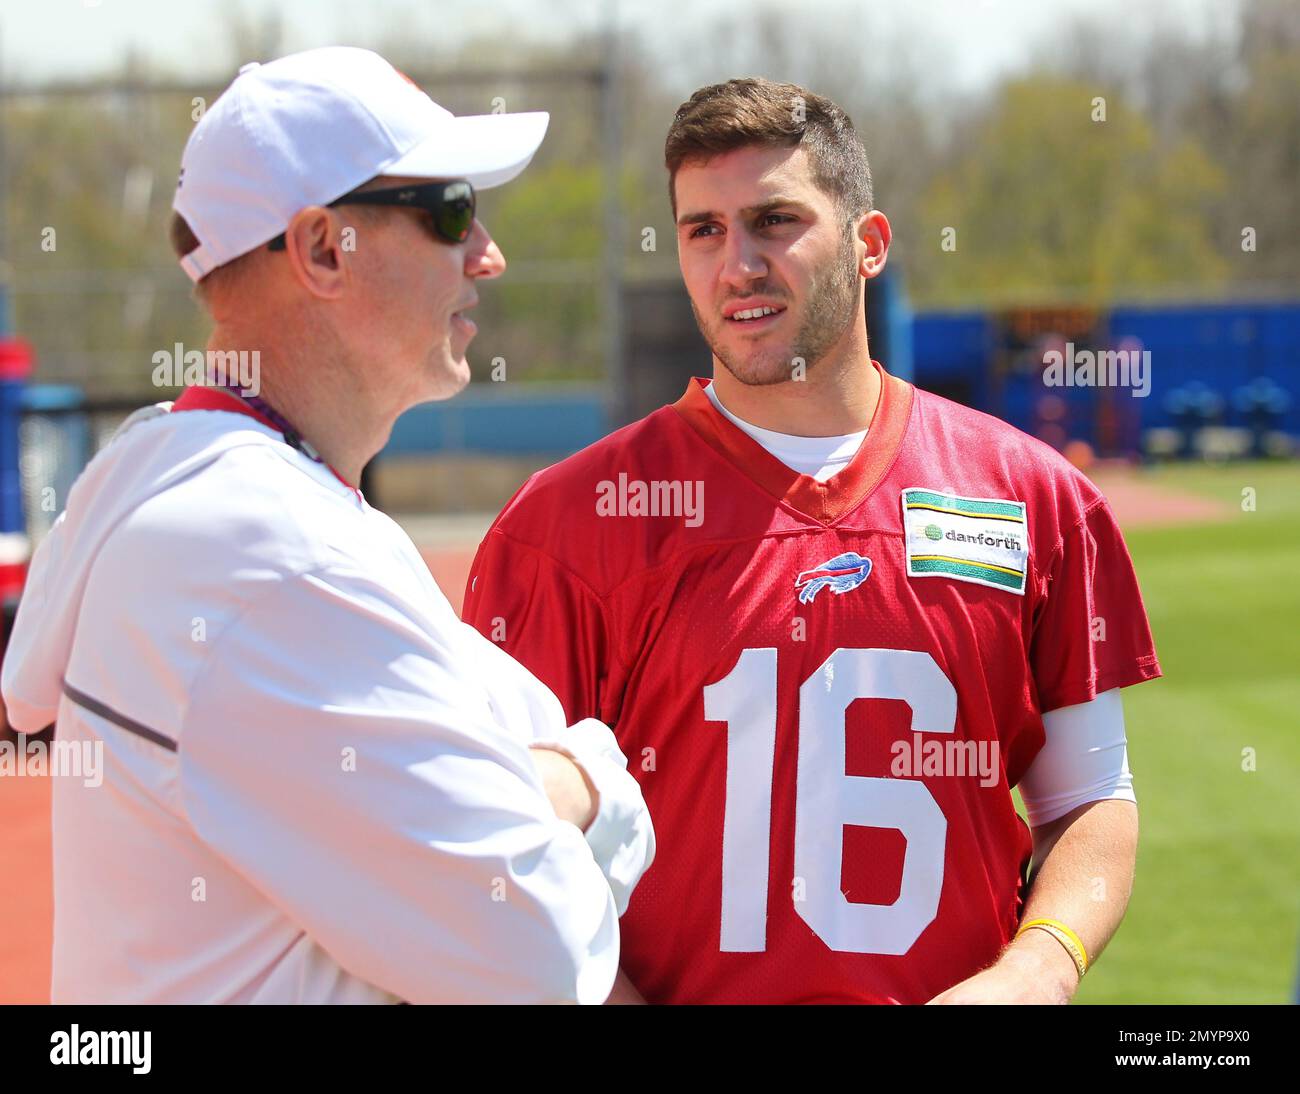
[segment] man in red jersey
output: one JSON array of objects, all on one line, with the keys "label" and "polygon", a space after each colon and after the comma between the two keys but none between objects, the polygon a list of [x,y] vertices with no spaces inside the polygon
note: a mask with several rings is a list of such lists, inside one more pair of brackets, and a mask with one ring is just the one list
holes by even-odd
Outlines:
[{"label": "man in red jersey", "polygon": [[[622,988],[654,1002],[1066,1002],[1121,920],[1131,887],[1138,827],[1118,689],[1160,675],[1133,568],[1110,508],[1094,486],[1051,449],[995,419],[919,390],[887,373],[869,354],[861,282],[883,270],[892,234],[886,216],[873,209],[866,154],[842,109],[796,86],[749,79],[703,88],[679,108],[665,146],[682,272],[701,331],[713,350],[713,381],[692,380],[681,399],[528,480],[481,544],[466,594],[465,617],[552,686],[573,722],[592,715],[614,726],[655,819],[660,851],[623,917]],[[1019,785],[1029,824],[1013,806]]]}]

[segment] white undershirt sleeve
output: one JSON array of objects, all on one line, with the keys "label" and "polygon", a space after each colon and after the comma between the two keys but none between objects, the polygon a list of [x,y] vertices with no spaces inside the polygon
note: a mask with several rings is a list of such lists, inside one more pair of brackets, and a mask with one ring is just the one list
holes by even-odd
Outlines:
[{"label": "white undershirt sleeve", "polygon": [[604,1002],[618,969],[619,941],[615,899],[580,829],[555,815],[528,750],[528,736],[497,721],[481,689],[473,688],[456,631],[429,625],[364,572],[333,567],[286,579],[213,640],[207,666],[193,686],[180,744],[180,802],[195,832],[349,972],[409,1002],[542,1001]]},{"label": "white undershirt sleeve", "polygon": [[1047,740],[1018,785],[1031,828],[1057,819],[1079,806],[1093,801],[1112,799],[1136,801],[1127,760],[1126,736],[1120,689],[1110,689],[1089,702],[1047,712],[1042,716]]}]

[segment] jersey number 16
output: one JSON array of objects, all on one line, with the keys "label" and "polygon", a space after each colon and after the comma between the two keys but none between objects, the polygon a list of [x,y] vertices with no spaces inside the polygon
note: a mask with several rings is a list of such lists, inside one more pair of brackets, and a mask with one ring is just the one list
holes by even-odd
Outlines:
[{"label": "jersey number 16", "polygon": [[[805,899],[794,901],[797,914],[834,951],[903,955],[936,916],[943,883],[947,822],[931,791],[920,781],[845,775],[845,714],[853,700],[871,698],[903,700],[912,710],[912,732],[954,733],[956,720],[956,691],[930,654],[905,650],[838,648],[800,686],[794,850],[795,877],[803,880]],[[777,649],[744,649],[733,671],[704,690],[705,719],[727,723],[727,760],[722,862],[721,951],[758,953],[766,949],[772,787],[777,717]],[[890,905],[850,903],[841,889],[842,835],[845,824],[899,830],[907,841],[898,898]]]}]

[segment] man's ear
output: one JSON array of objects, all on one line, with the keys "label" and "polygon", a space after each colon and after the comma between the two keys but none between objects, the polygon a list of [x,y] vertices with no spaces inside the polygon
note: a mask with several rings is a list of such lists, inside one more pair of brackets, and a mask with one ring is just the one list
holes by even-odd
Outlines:
[{"label": "man's ear", "polygon": [[892,230],[884,213],[877,210],[871,210],[861,215],[855,223],[855,234],[863,245],[859,265],[859,273],[869,279],[878,276],[885,268],[889,248],[892,238]]},{"label": "man's ear", "polygon": [[296,213],[285,232],[286,246],[285,256],[297,280],[307,291],[321,299],[335,299],[342,293],[347,276],[342,236],[342,226],[328,209],[318,206],[309,206]]}]

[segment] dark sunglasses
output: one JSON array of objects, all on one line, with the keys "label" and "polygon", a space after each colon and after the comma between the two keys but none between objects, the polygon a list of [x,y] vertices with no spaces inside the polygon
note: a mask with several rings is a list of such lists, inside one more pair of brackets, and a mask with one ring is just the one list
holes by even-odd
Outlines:
[{"label": "dark sunglasses", "polygon": [[[330,207],[346,204],[359,204],[413,208],[421,209],[431,214],[433,228],[438,237],[450,243],[463,243],[471,234],[476,214],[476,195],[471,184],[464,179],[348,193],[329,203]],[[286,244],[285,237],[282,233],[267,243],[269,249],[275,251],[285,250]]]}]

